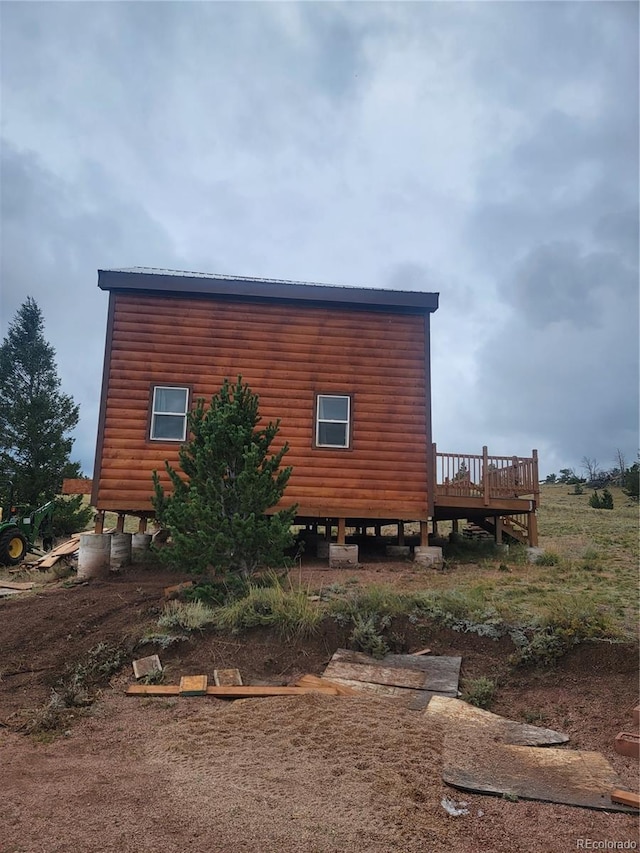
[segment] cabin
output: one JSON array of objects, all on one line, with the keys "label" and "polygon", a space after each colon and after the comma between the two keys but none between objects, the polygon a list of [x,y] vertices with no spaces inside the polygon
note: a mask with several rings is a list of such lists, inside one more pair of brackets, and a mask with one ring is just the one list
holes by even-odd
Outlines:
[{"label": "cabin", "polygon": [[422,546],[441,520],[469,520],[491,531],[499,542],[504,535],[536,545],[537,459],[496,456],[438,453],[431,436],[430,319],[438,307],[438,294],[134,268],[98,271],[98,286],[110,294],[92,502],[98,511],[96,531],[100,531],[105,511],[117,512],[120,531],[127,515],[137,516],[141,533],[153,516],[151,471],[164,469],[164,459],[177,466],[179,446],[187,438],[187,415],[196,398],[210,399],[226,379],[241,377],[259,397],[262,421],[281,420],[275,448],[287,441],[290,450],[284,461],[294,469],[280,507],[298,504],[297,524],[337,529],[337,543],[344,544],[347,528],[379,530],[384,524],[396,524],[401,544],[406,522],[417,522]]}]

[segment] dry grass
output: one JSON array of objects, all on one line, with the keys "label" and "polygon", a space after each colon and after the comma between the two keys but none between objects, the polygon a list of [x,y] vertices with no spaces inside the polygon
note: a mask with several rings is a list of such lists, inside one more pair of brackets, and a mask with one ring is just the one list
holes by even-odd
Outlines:
[{"label": "dry grass", "polygon": [[[509,555],[501,557],[483,557],[480,550],[469,548],[469,557],[449,562],[445,572],[423,572],[424,590],[432,593],[434,606],[440,598],[448,611],[452,594],[461,608],[478,619],[493,613],[512,624],[544,624],[565,612],[612,627],[606,632],[615,636],[636,637],[638,628],[638,505],[633,503],[617,488],[611,489],[614,500],[614,510],[595,510],[588,505],[590,493],[569,496],[569,486],[542,486],[539,514],[540,546],[545,549],[545,558],[538,563],[527,562],[523,549],[511,549]],[[376,612],[395,613],[402,602],[397,590],[376,588],[377,599],[390,599],[383,608],[367,608]],[[360,601],[370,591],[355,587],[343,599]],[[414,583],[410,586],[414,595],[419,592]],[[339,609],[341,602],[334,602],[333,609]]]}]

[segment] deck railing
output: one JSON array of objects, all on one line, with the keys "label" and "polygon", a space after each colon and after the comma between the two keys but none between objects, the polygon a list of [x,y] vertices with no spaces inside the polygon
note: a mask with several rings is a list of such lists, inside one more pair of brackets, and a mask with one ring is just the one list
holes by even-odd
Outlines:
[{"label": "deck railing", "polygon": [[487,507],[493,499],[532,496],[537,502],[539,498],[538,463],[537,451],[533,450],[532,457],[502,456],[489,455],[486,446],[481,454],[465,454],[439,453],[434,443],[433,448],[433,467],[435,478],[435,494],[450,497],[480,497]]}]

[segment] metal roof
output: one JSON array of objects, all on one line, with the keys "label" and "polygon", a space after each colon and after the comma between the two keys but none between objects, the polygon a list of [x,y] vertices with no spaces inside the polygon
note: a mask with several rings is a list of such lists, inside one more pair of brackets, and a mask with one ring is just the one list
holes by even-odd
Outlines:
[{"label": "metal roof", "polygon": [[393,308],[403,310],[432,313],[438,308],[438,293],[394,290],[271,279],[224,275],[139,267],[98,271],[98,285],[101,289],[111,291],[149,291],[174,296],[205,295],[235,297],[265,300],[279,300],[346,304],[363,307]]}]

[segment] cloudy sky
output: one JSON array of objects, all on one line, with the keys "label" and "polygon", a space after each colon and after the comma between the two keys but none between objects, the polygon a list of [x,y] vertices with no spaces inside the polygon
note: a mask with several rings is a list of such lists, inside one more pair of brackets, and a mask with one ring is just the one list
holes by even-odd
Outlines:
[{"label": "cloudy sky", "polygon": [[538,447],[543,473],[579,464],[585,454],[612,468],[617,447],[633,462],[638,448],[638,5],[631,2],[434,2],[38,3],[0,2],[2,63],[0,77],[2,115],[0,336],[28,294],[40,303],[64,387],[82,407],[73,456],[92,472],[108,296],[97,288],[97,268],[143,266],[440,292],[440,308],[433,318],[433,435],[441,450],[526,455]]}]

